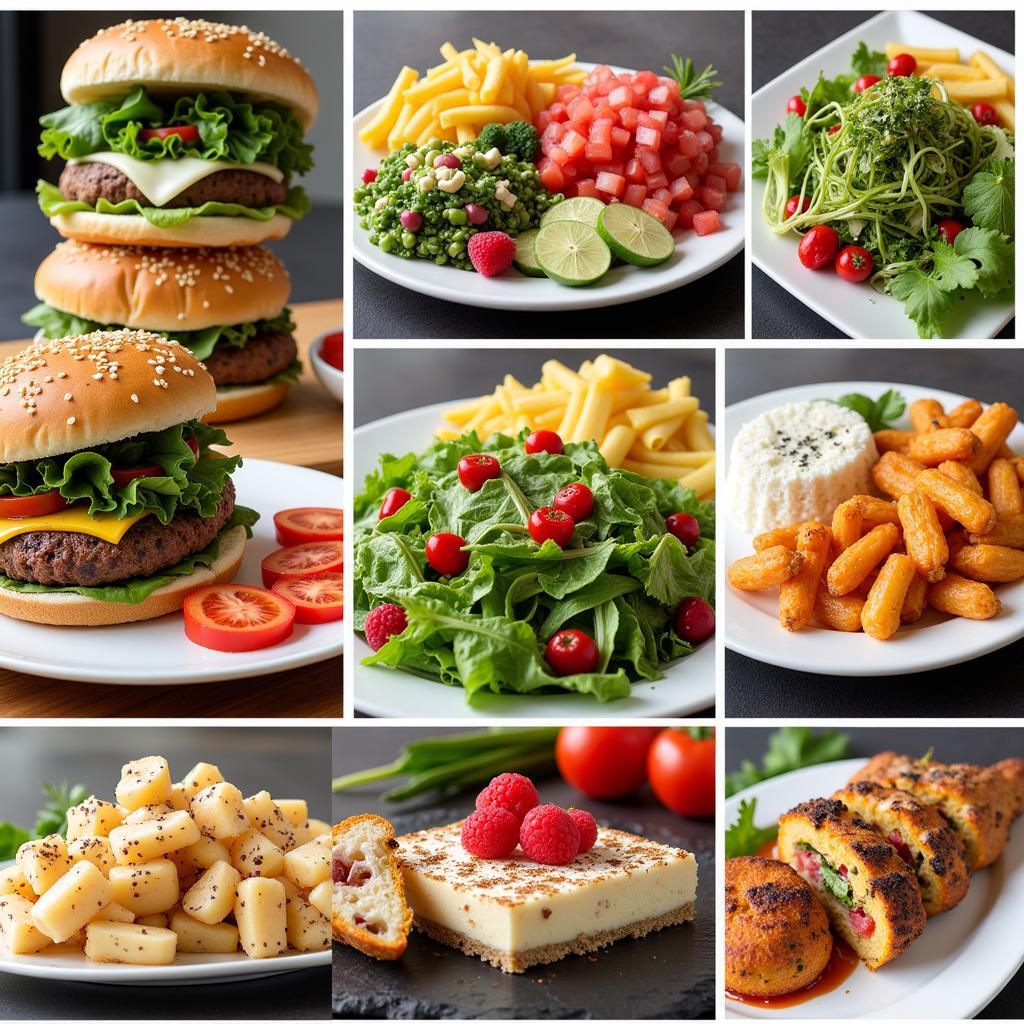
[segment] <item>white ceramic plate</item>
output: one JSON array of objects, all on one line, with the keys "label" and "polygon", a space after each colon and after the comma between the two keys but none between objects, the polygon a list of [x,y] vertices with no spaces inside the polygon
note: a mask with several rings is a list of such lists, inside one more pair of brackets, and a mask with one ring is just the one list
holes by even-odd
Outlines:
[{"label": "white ceramic plate", "polygon": [[[722,219],[723,229],[700,239],[692,230],[677,236],[675,254],[666,262],[651,269],[621,264],[615,265],[600,281],[588,287],[576,288],[562,286],[546,278],[531,278],[511,269],[504,275],[492,278],[419,259],[406,259],[390,256],[368,241],[366,232],[356,223],[354,227],[354,256],[362,265],[395,284],[439,299],[485,308],[533,311],[552,311],[603,307],[633,301],[670,291],[704,276],[719,267],[743,248],[745,191],[730,194]],[[719,159],[744,165],[744,123],[727,109],[713,102],[708,104],[708,112],[723,129],[723,140],[719,148]],[[365,168],[375,168],[386,154],[365,146],[358,137],[358,131],[372,118],[383,101],[379,100],[356,115],[353,136],[353,169],[357,179]],[[579,66],[589,71],[596,65],[580,61]]]},{"label": "white ceramic plate", "polygon": [[344,376],[343,372],[324,360],[322,353],[323,342],[328,333],[336,333],[336,330],[319,335],[311,347],[311,362],[315,373],[322,386],[340,403],[344,401],[343,388]]},{"label": "white ceramic plate", "polygon": [[[364,666],[359,663],[372,652],[361,636],[355,636],[354,700],[357,710],[378,717],[437,718],[463,718],[489,716],[516,718],[597,718],[660,717],[689,714],[712,705],[715,698],[715,658],[713,642],[705,642],[693,654],[665,668],[665,678],[655,682],[633,683],[631,696],[602,704],[589,695],[567,693],[539,696],[480,694],[472,708],[466,703],[465,691],[387,668]],[[355,486],[358,493],[366,476],[376,468],[378,457],[386,452],[397,455],[428,448],[443,419],[443,411],[455,403],[446,402],[396,415],[367,424],[355,431]]]},{"label": "white ceramic plate", "polygon": [[[181,613],[141,622],[97,628],[48,626],[4,618],[0,648],[0,668],[61,679],[129,685],[205,682],[255,677],[326,660],[341,655],[344,633],[341,622],[314,626],[296,625],[292,637],[275,647],[248,653],[222,653],[199,647],[185,637]],[[233,476],[240,504],[259,510],[261,517],[248,544],[237,581],[262,586],[260,561],[280,546],[275,539],[273,513],[293,506],[342,506],[342,482],[338,477],[305,468],[257,459],[246,459]]]},{"label": "white ceramic plate", "polygon": [[[777,591],[741,592],[727,586],[724,600],[725,642],[729,648],[754,659],[787,668],[821,674],[865,677],[912,673],[963,663],[998,649],[1024,637],[1024,580],[995,588],[1003,609],[994,619],[979,621],[947,617],[929,609],[915,625],[901,628],[893,638],[881,643],[862,633],[843,633],[811,626],[797,633],[788,633],[779,626]],[[920,398],[934,397],[951,409],[967,397],[911,385],[860,381],[801,386],[773,392],[727,407],[724,450],[730,454],[734,436],[745,423],[768,410],[787,403],[837,397],[856,391],[876,398],[890,388],[901,391],[908,405]],[[718,530],[728,562],[752,552],[752,537],[732,523],[724,500],[719,505]],[[1015,450],[1024,450],[1024,426],[1019,425],[1008,441]],[[908,416],[900,426],[909,427]]]},{"label": "white ceramic plate", "polygon": [[[1020,927],[1020,909],[1024,904],[1024,831],[1018,823],[999,862],[973,876],[968,894],[956,908],[930,920],[924,932],[905,953],[873,974],[860,964],[846,982],[835,990],[781,1011],[763,1009],[726,999],[726,1016],[778,1020],[782,1017],[803,1019],[872,1018],[967,1019],[977,1015],[1002,989],[1024,963],[1024,939]],[[755,822],[764,828],[801,801],[830,795],[867,762],[861,758],[805,768],[758,784],[725,801],[725,825],[735,822],[741,800],[757,799]]]},{"label": "white ceramic plate", "polygon": [[[775,236],[761,214],[765,181],[752,181],[751,258],[756,265],[815,312],[853,338],[918,339],[915,325],[905,316],[903,304],[866,286],[852,286],[830,272],[814,272],[802,267],[797,257],[797,240],[795,235]],[[828,77],[850,72],[850,59],[860,40],[880,52],[890,40],[906,40],[923,47],[959,47],[962,59],[983,48],[1008,74],[1013,72],[1014,56],[913,10],[881,13],[808,57],[757,91],[751,99],[751,139],[771,138],[775,125],[784,121],[787,99],[804,87],[811,88],[821,71]],[[949,319],[946,332],[950,338],[993,338],[1014,314],[1013,302],[984,301],[972,296]]]}]

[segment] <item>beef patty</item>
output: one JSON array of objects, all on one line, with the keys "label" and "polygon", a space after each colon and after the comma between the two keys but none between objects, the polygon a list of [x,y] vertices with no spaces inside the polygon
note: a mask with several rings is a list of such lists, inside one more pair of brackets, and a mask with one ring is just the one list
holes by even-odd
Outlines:
[{"label": "beef patty", "polygon": [[297,347],[293,336],[287,332],[271,332],[253,337],[241,348],[229,345],[216,347],[204,363],[217,386],[257,384],[287,369],[296,359]]},{"label": "beef patty", "polygon": [[203,550],[210,544],[232,514],[235,504],[235,492],[232,482],[228,480],[216,514],[206,519],[191,511],[180,513],[167,525],[162,525],[154,515],[146,516],[131,527],[117,545],[88,535],[57,531],[41,531],[22,534],[0,545],[0,572],[13,580],[49,585],[98,586],[156,574]]},{"label": "beef patty", "polygon": [[[197,207],[208,201],[234,203],[257,208],[285,203],[288,193],[288,185],[284,182],[278,183],[261,174],[242,170],[227,170],[208,175],[165,204],[161,208]],[[64,169],[59,180],[59,187],[65,199],[80,201],[93,205],[102,197],[113,203],[135,198],[143,207],[153,205],[126,175],[112,165],[101,163],[68,164]]]}]

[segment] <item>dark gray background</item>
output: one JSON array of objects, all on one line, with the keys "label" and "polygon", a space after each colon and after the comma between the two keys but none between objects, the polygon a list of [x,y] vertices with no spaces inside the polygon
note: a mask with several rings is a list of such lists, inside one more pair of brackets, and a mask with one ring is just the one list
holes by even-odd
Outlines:
[{"label": "dark gray background", "polygon": [[[352,1018],[389,1016],[402,1017],[628,1019],[651,1016],[712,1017],[714,992],[714,824],[681,818],[661,806],[647,787],[636,796],[613,802],[592,801],[565,784],[554,770],[530,770],[543,801],[590,810],[600,822],[690,850],[699,860],[698,899],[694,924],[665,930],[641,940],[622,940],[597,954],[570,958],[514,976],[413,933],[406,954],[396,964],[374,962],[337,944],[334,950],[334,1007],[336,1015]],[[333,821],[358,813],[378,813],[392,821],[397,835],[458,820],[471,812],[478,787],[443,801],[429,795],[401,804],[383,802],[378,796],[403,780],[391,780],[333,796]],[[333,729],[334,774],[338,775],[390,762],[408,740],[469,731],[442,727],[399,728],[389,726]]]},{"label": "dark gray background", "polygon": [[[358,112],[387,93],[403,63],[421,71],[440,62],[438,47],[448,39],[460,48],[470,45],[470,35],[523,49],[535,60],[575,52],[579,59],[660,71],[672,52],[691,57],[701,67],[712,62],[721,74],[716,100],[742,119],[744,110],[743,12],[673,11],[646,12],[526,11],[511,9],[498,12],[356,12],[354,16],[354,110]],[[356,338],[493,338],[542,337],[560,333],[572,337],[659,337],[734,338],[743,336],[743,257],[739,254],[722,267],[686,288],[624,306],[562,313],[531,313],[487,310],[435,300],[390,283],[355,263],[353,267],[354,329]],[[678,312],[681,300],[686,306],[685,316]],[[634,321],[642,308],[642,322]]]},{"label": "dark gray background", "polygon": [[[1023,639],[996,652],[961,665],[913,675],[845,680],[775,667],[726,650],[726,714],[732,717],[915,717],[1024,716],[1024,643]],[[797,358],[791,350],[731,350],[726,353],[726,406],[776,389],[818,382],[869,380],[906,382],[976,397],[983,402],[1003,401],[1024,410],[1024,354],[1019,351],[995,352],[974,348],[937,350],[926,355],[912,350],[801,350]],[[726,552],[730,559],[739,553]]]},{"label": "dark gray background", "polygon": [[[752,91],[756,91],[798,62],[875,15],[875,11],[804,10],[797,13],[786,11],[753,11],[752,18]],[[752,269],[752,321],[754,337],[824,339],[848,337],[807,307],[755,265]],[[925,14],[1010,52],[1014,52],[1014,12],[942,11],[928,9]],[[1012,319],[996,337],[1014,338],[1014,324]],[[779,121],[783,119],[785,111],[779,111]]]},{"label": "dark gray background", "polygon": [[[180,779],[200,760],[217,764],[227,779],[249,794],[267,788],[273,795],[307,799],[310,817],[329,818],[330,737],[327,728],[83,727],[43,728],[27,727],[0,727],[0,776],[3,796],[0,817],[31,831],[37,811],[44,801],[39,787],[43,781],[82,783],[102,799],[111,799],[124,761],[157,753],[168,759],[173,779]],[[7,974],[0,975],[0,1019],[325,1019],[328,1014],[328,968],[323,967],[231,984],[141,988],[44,980]]]},{"label": "dark gray background", "polygon": [[[886,750],[913,755],[923,754],[932,746],[936,761],[948,763],[959,762],[990,764],[1008,757],[1024,757],[1024,729],[946,727],[940,728],[905,728],[854,728],[841,730],[851,737],[848,757],[869,757]],[[729,727],[726,736],[725,763],[727,773],[737,770],[746,758],[758,765],[767,748],[770,729],[738,727]],[[1024,1003],[1024,970],[1019,972],[977,1017],[981,1019],[1021,1019]],[[1010,836],[1014,842],[1024,841],[1024,824],[1018,822]]]}]

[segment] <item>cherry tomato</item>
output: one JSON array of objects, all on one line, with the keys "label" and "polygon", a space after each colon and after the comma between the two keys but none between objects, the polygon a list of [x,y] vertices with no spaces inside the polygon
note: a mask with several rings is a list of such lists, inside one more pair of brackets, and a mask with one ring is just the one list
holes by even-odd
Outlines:
[{"label": "cherry tomato", "polygon": [[343,370],[343,358],[344,336],[343,332],[339,331],[325,336],[321,344],[320,353],[322,359],[330,365],[339,370]]},{"label": "cherry tomato", "polygon": [[174,135],[178,136],[186,143],[198,141],[200,137],[199,129],[193,125],[168,126],[167,127],[145,128],[140,131],[139,136],[142,141],[146,141],[156,138],[163,139]]},{"label": "cherry tomato", "polygon": [[426,560],[433,569],[443,576],[455,576],[463,573],[468,565],[470,556],[469,552],[461,550],[467,542],[461,537],[451,533],[437,533],[428,538],[425,547]]},{"label": "cherry tomato", "polygon": [[890,59],[887,66],[887,75],[895,77],[907,77],[911,76],[915,73],[917,66],[917,61],[911,54],[905,53],[901,53]]},{"label": "cherry tomato", "polygon": [[258,587],[235,584],[214,584],[195,589],[184,599],[183,610],[186,636],[194,643],[213,650],[228,652],[252,651],[276,645],[291,635],[296,614],[295,607],[278,594]]},{"label": "cherry tomato", "polygon": [[675,630],[681,638],[693,644],[698,644],[712,636],[715,631],[715,612],[708,603],[698,597],[687,597],[681,602],[676,614]]},{"label": "cherry tomato", "polygon": [[338,541],[319,541],[277,549],[261,561],[262,578],[265,586],[270,587],[280,579],[301,576],[311,576],[324,572],[341,572],[343,565],[343,544]]},{"label": "cherry tomato", "polygon": [[557,767],[564,780],[581,792],[594,799],[619,799],[635,792],[646,782],[648,751],[662,729],[655,727],[615,727],[569,726],[561,729],[556,740],[555,753]]},{"label": "cherry tomato", "polygon": [[937,229],[940,236],[946,243],[952,245],[958,234],[965,229],[963,224],[957,220],[952,218],[946,218],[939,221],[937,225]]},{"label": "cherry tomato", "polygon": [[554,508],[569,515],[574,522],[579,522],[589,517],[594,508],[594,497],[589,487],[582,483],[575,482],[565,486],[555,496],[552,503]]},{"label": "cherry tomato", "polygon": [[295,609],[295,621],[303,624],[314,625],[343,619],[343,608],[344,576],[340,573],[326,572],[312,576],[282,578],[272,585],[272,592],[286,599]]},{"label": "cherry tomato", "polygon": [[854,92],[858,93],[862,93],[882,80],[879,75],[868,75],[860,76],[854,85]]},{"label": "cherry tomato", "polygon": [[395,487],[388,491],[383,498],[378,515],[378,520],[382,520],[393,515],[403,507],[412,497],[411,493],[402,488]]},{"label": "cherry tomato", "polygon": [[835,134],[840,131],[842,125],[838,124],[834,124],[828,128],[827,133],[829,135]]},{"label": "cherry tomato", "polygon": [[831,263],[839,247],[840,242],[839,237],[834,229],[826,225],[815,225],[802,237],[798,250],[799,258],[804,267],[814,270],[819,269]]},{"label": "cherry tomato", "polygon": [[326,507],[300,507],[280,511],[274,514],[273,519],[275,525],[277,542],[283,546],[293,546],[319,540],[343,540],[343,513],[341,509]]},{"label": "cherry tomato", "polygon": [[133,480],[139,478],[160,476],[164,474],[164,470],[160,467],[156,465],[147,465],[149,466],[136,467],[129,469],[119,469],[111,468],[111,474],[117,487],[125,487]]},{"label": "cherry tomato", "polygon": [[647,763],[648,777],[656,796],[668,808],[678,814],[694,818],[713,818],[715,811],[715,737],[713,729],[705,727],[665,729],[650,747]]},{"label": "cherry tomato", "polygon": [[667,530],[688,548],[694,546],[700,537],[700,526],[696,518],[691,514],[679,512],[669,515],[665,521]]},{"label": "cherry tomato", "polygon": [[798,212],[806,212],[810,205],[810,197],[804,196],[802,202],[799,195],[795,195],[790,197],[785,206],[785,220],[793,216]]},{"label": "cherry tomato", "polygon": [[586,632],[576,629],[558,631],[548,642],[545,653],[546,660],[557,676],[565,676],[593,672],[597,666],[600,658],[599,650],[594,640]]},{"label": "cherry tomato", "polygon": [[800,95],[793,95],[787,102],[786,109],[787,113],[794,113],[803,118],[806,112],[806,103]]},{"label": "cherry tomato", "polygon": [[571,516],[565,512],[551,507],[541,507],[531,514],[528,524],[528,528],[531,536],[536,543],[541,544],[548,540],[552,540],[560,547],[564,547],[570,540],[573,534],[575,524]]},{"label": "cherry tomato", "polygon": [[563,453],[564,449],[563,441],[556,432],[549,430],[540,430],[532,433],[527,437],[524,443],[524,449],[527,454],[536,454],[542,452],[558,455]]},{"label": "cherry tomato", "polygon": [[836,272],[844,280],[851,283],[861,283],[869,278],[873,271],[874,265],[872,256],[866,249],[857,245],[847,245],[840,251],[835,263]]},{"label": "cherry tomato", "polygon": [[463,457],[458,464],[457,470],[460,481],[466,489],[472,492],[479,491],[488,480],[501,476],[501,466],[497,459],[490,455],[482,454],[471,454]]},{"label": "cherry tomato", "polygon": [[971,110],[973,116],[977,123],[983,125],[997,125],[999,121],[998,113],[991,104],[979,101],[973,104]]},{"label": "cherry tomato", "polygon": [[7,518],[27,518],[52,514],[64,510],[70,503],[55,490],[34,495],[22,497],[0,497],[0,516]]}]

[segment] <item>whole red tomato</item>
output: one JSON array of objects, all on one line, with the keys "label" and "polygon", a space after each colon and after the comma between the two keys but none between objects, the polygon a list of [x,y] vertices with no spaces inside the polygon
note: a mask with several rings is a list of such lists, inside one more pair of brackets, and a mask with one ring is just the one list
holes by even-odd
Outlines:
[{"label": "whole red tomato", "polygon": [[650,747],[648,754],[647,771],[653,790],[660,801],[669,809],[683,816],[695,818],[713,818],[715,813],[715,741],[713,729],[704,727],[689,729],[665,729]]},{"label": "whole red tomato", "polygon": [[572,786],[593,799],[617,799],[633,793],[643,785],[647,776],[648,751],[660,732],[657,727],[600,727],[574,726],[562,728],[558,736],[555,749],[557,766],[563,778]]}]

